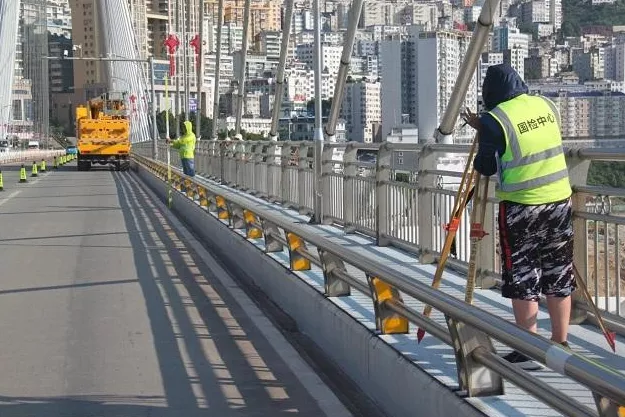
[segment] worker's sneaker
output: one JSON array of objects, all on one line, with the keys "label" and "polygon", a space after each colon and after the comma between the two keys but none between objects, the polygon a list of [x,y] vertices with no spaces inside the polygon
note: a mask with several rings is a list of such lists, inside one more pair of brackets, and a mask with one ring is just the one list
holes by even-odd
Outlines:
[{"label": "worker's sneaker", "polygon": [[571,349],[567,341],[563,342],[558,343],[562,346],[562,347],[566,349],[571,350]]},{"label": "worker's sneaker", "polygon": [[542,365],[523,354],[517,351],[513,351],[507,355],[502,358],[506,360],[511,363],[518,365],[523,369],[527,371],[533,371],[542,369],[543,367]]}]

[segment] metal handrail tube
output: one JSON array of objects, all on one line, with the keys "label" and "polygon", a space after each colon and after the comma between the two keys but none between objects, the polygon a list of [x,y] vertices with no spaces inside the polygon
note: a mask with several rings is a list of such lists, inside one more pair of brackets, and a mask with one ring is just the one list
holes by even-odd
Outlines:
[{"label": "metal handrail tube", "polygon": [[[252,202],[248,198],[237,195],[224,188],[212,184],[202,183],[204,187],[239,206],[250,210],[260,217],[278,226],[295,234],[316,247],[321,248],[342,259],[349,259],[350,264],[372,275],[379,277],[402,292],[442,312],[450,317],[473,327],[496,339],[514,349],[544,364],[547,362],[547,352],[554,344],[543,337],[531,333],[502,318],[474,306],[413,279],[407,275],[393,270],[349,249],[330,241],[314,232],[311,227],[292,223]],[[625,404],[625,376],[582,356],[571,353],[560,370],[563,375],[570,377],[600,395],[608,398],[620,404]]]},{"label": "metal handrail tube", "polygon": [[622,217],[605,214],[598,214],[592,213],[578,212],[574,213],[574,217],[581,218],[587,220],[599,222],[607,222],[616,225],[625,225],[625,217]]},{"label": "metal handrail tube", "polygon": [[365,284],[354,277],[343,271],[335,271],[335,275],[348,284],[360,292],[366,295],[370,296],[371,294],[370,288]]},{"label": "metal handrail tube", "polygon": [[573,186],[573,191],[579,193],[585,193],[597,195],[604,195],[614,197],[625,197],[625,188],[620,188],[600,186],[584,185],[579,185],[577,186]]},{"label": "metal handrail tube", "polygon": [[577,401],[555,389],[543,381],[520,369],[516,366],[511,364],[499,356],[488,351],[482,347],[478,347],[473,351],[472,355],[475,360],[492,370],[498,373],[511,382],[529,393],[540,399],[555,409],[571,417],[597,417],[596,413]]},{"label": "metal handrail tube", "polygon": [[421,328],[424,328],[428,333],[450,346],[453,346],[453,341],[446,327],[440,324],[428,317],[423,316],[421,313],[414,310],[395,300],[390,299],[383,302],[387,307],[394,312],[403,316],[407,319]]},{"label": "metal handrail tube", "polygon": [[576,156],[582,159],[598,160],[613,161],[625,161],[625,154],[622,150],[622,148],[613,148],[615,149],[607,148],[573,148],[567,150],[571,156]]}]

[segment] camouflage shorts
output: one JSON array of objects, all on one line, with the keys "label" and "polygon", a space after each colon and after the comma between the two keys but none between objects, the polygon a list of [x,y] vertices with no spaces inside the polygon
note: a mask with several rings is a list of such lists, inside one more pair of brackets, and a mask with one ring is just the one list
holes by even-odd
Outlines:
[{"label": "camouflage shorts", "polygon": [[499,208],[499,230],[503,277],[502,295],[506,298],[537,301],[541,294],[563,297],[569,296],[575,288],[575,281],[573,273],[573,234],[571,201],[568,199],[560,202],[533,206],[501,201]]}]

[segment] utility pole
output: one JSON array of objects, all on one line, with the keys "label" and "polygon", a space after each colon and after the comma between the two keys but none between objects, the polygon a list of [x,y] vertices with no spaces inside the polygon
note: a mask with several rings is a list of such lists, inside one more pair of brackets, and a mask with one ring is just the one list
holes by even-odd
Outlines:
[{"label": "utility pole", "polygon": [[205,110],[205,105],[202,99],[202,93],[204,78],[204,58],[205,60],[204,51],[204,36],[205,4],[204,0],[198,0],[200,9],[199,10],[199,49],[196,73],[197,71],[197,96],[196,103],[197,101],[196,112],[196,136],[201,140],[201,118],[202,114]]},{"label": "utility pole", "polygon": [[[175,105],[176,111],[176,138],[180,138],[180,122],[178,118],[181,113],[182,109],[182,104],[180,86],[180,74],[184,72],[180,70],[180,64],[179,53],[175,53],[176,71],[176,107]],[[180,25],[180,0],[175,0],[175,32],[177,37],[181,40]],[[182,39],[182,43],[184,43],[184,36]]]},{"label": "utility pole", "polygon": [[247,54],[249,38],[249,21],[251,4],[251,0],[245,0],[244,7],[243,34],[243,40],[241,52],[241,66],[239,75],[237,101],[235,132],[235,138],[241,139],[241,121],[243,109],[243,104],[245,92],[245,73],[247,58]]},{"label": "utility pole", "polygon": [[211,139],[215,141],[218,137],[217,133],[219,114],[219,102],[220,96],[219,92],[220,76],[221,54],[222,29],[223,23],[224,0],[218,0],[218,23],[217,32],[216,59],[214,79],[214,101],[213,106]]},{"label": "utility pole", "polygon": [[189,35],[191,28],[191,0],[186,0],[186,8],[183,9],[183,43],[182,41],[183,49],[183,53],[184,67],[183,71],[185,95],[185,121],[189,121],[190,105],[190,77],[191,69],[189,63]]},{"label": "utility pole", "polygon": [[320,224],[322,220],[322,168],[321,163],[323,147],[322,107],[321,91],[322,75],[322,56],[321,35],[320,0],[314,0],[313,4],[315,24],[314,33],[314,49],[315,57],[314,61],[315,99],[315,115],[314,138],[314,160],[313,167],[314,171],[313,192],[313,216],[310,223]]}]

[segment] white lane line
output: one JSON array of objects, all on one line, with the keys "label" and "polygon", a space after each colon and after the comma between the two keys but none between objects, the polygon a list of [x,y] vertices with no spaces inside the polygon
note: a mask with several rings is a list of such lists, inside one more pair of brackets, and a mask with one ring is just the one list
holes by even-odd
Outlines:
[{"label": "white lane line", "polygon": [[[225,271],[205,248],[155,195],[151,189],[133,177],[133,182],[139,183],[144,192],[151,197],[163,215],[171,225],[173,229],[181,235],[185,243],[192,247],[235,301],[250,319],[280,357],[291,370],[327,417],[351,417],[352,415],[330,389],[303,359],[295,349],[247,295],[234,281],[229,272]],[[130,182],[128,178],[124,178],[125,181]]]},{"label": "white lane line", "polygon": [[21,193],[22,190],[17,190],[15,191],[14,191],[5,198],[0,200],[0,206],[4,204],[16,196]]}]

